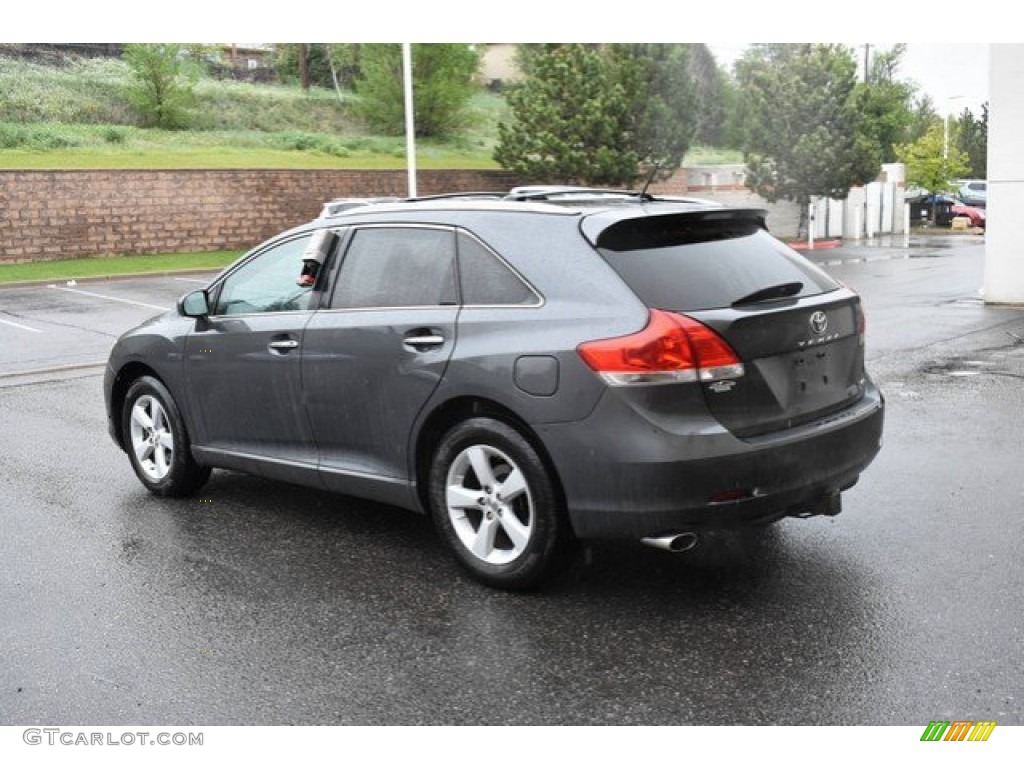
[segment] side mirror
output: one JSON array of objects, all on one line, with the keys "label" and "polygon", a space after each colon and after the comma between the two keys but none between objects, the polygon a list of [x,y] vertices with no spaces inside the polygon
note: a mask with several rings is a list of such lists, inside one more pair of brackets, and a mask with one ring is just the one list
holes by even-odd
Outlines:
[{"label": "side mirror", "polygon": [[201,289],[188,293],[179,300],[178,305],[178,310],[180,314],[187,317],[200,318],[208,316],[210,312],[208,296],[206,290]]}]

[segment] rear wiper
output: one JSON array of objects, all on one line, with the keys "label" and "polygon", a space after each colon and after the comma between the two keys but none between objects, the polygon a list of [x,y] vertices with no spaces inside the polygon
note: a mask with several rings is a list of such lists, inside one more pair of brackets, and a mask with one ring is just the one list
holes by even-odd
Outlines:
[{"label": "rear wiper", "polygon": [[805,285],[801,282],[797,281],[793,282],[784,283],[758,290],[733,302],[732,307],[763,302],[794,296],[800,292]]}]

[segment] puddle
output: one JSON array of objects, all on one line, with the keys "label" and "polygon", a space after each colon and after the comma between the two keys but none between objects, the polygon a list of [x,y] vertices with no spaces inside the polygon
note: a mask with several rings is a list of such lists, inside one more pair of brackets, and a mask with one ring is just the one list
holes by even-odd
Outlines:
[{"label": "puddle", "polygon": [[1024,378],[1024,372],[1015,369],[1016,355],[1010,349],[1002,348],[983,351],[991,352],[999,360],[984,360],[955,357],[944,361],[932,361],[920,367],[920,371],[924,374],[963,378],[981,376],[981,375],[1020,378]]}]

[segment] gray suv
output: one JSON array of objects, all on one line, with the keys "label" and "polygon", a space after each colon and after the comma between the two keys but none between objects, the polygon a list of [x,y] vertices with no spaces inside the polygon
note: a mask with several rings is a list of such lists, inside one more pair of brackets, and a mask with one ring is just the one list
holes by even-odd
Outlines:
[{"label": "gray suv", "polygon": [[104,381],[109,430],[146,488],[161,496],[195,493],[216,467],[232,469],[374,500],[429,514],[457,559],[477,579],[493,586],[520,590],[537,584],[573,538],[631,538],[672,551],[686,550],[706,531],[769,524],[784,517],[839,513],[841,491],[852,486],[880,449],[884,400],[864,368],[864,320],[859,297],[766,232],[763,212],[637,195],[561,195],[556,201],[534,191],[524,195],[440,198],[356,206],[284,233],[248,252],[203,289],[184,296],[176,308],[123,335],[112,350]]}]

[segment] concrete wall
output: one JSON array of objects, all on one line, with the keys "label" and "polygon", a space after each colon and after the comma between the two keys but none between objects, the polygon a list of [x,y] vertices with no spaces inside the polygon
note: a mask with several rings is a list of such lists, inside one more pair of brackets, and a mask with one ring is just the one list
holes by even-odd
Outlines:
[{"label": "concrete wall", "polygon": [[1019,85],[1024,81],[1024,44],[991,44],[990,50],[987,226],[984,288],[985,302],[1024,304],[1024,244],[1016,227],[1020,213],[1024,208],[1024,93]]},{"label": "concrete wall", "polygon": [[[260,170],[199,170],[195,171],[33,171],[0,172],[0,263],[101,255],[246,249],[278,232],[315,218],[324,202],[338,196],[401,196],[406,194],[406,171]],[[519,182],[513,174],[497,171],[421,171],[418,175],[418,192],[422,195],[458,190],[507,189]]]},{"label": "concrete wall", "polygon": [[656,194],[692,196],[711,200],[730,206],[765,209],[767,213],[766,221],[768,228],[776,237],[792,239],[797,236],[800,211],[796,204],[788,201],[770,203],[747,189],[743,184],[745,173],[743,165],[720,165],[716,166],[689,166],[682,169],[667,181],[651,184],[650,191]]}]

